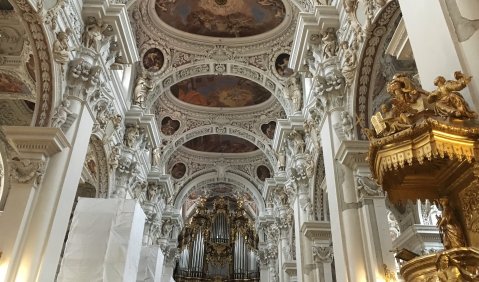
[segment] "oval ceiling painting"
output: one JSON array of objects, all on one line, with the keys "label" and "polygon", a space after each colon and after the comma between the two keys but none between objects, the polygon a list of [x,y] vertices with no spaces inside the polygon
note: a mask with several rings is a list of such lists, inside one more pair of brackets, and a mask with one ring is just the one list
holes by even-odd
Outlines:
[{"label": "oval ceiling painting", "polygon": [[285,8],[281,0],[156,0],[155,9],[160,18],[167,24],[175,28],[186,32],[205,36],[230,38],[251,36],[260,34],[272,29],[279,25],[283,20],[285,16]]},{"label": "oval ceiling painting", "polygon": [[271,93],[263,87],[253,81],[240,77],[224,75],[220,76],[212,75],[205,75],[192,78],[182,81],[169,88],[174,96],[184,102],[196,105],[214,107],[241,107],[259,104],[270,98]]},{"label": "oval ceiling painting", "polygon": [[208,135],[197,137],[185,143],[184,146],[188,148],[193,150],[206,152],[217,153],[244,153],[253,151],[258,150],[257,146],[244,139],[237,137],[229,135],[225,135],[211,134],[213,135]]}]

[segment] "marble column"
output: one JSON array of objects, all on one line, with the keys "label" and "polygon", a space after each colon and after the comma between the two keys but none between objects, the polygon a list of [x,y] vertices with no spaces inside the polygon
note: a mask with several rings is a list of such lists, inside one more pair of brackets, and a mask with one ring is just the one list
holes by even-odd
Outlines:
[{"label": "marble column", "polygon": [[389,233],[389,226],[387,220],[387,212],[385,200],[385,196],[380,187],[370,176],[369,164],[365,161],[369,146],[369,142],[365,141],[343,141],[340,146],[336,158],[343,166],[345,180],[351,188],[352,194],[349,200],[353,200],[357,202],[357,208],[351,210],[357,212],[359,228],[357,231],[362,239],[363,257],[364,261],[369,262],[364,266],[367,273],[368,281],[380,281],[386,277],[385,273],[385,265],[388,270],[395,270],[395,265],[394,258],[391,252],[392,244]]},{"label": "marble column", "polygon": [[336,154],[339,147],[340,141],[334,129],[333,125],[339,123],[339,112],[333,112],[326,115],[325,120],[320,133],[324,159],[325,164],[330,164],[325,166],[325,177],[327,188],[328,199],[331,218],[339,219],[331,221],[331,230],[335,262],[336,278],[339,281],[369,281],[366,272],[366,263],[364,259],[363,238],[358,232],[361,228],[357,208],[358,206],[354,189],[354,183],[351,170],[338,163],[336,159]]}]

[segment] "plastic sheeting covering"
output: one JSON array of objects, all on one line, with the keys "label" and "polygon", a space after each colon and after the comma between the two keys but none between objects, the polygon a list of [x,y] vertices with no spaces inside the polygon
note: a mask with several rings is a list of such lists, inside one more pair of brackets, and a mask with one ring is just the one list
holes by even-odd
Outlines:
[{"label": "plastic sheeting covering", "polygon": [[112,282],[131,282],[136,281],[144,228],[145,216],[140,206],[135,200],[113,199],[98,199],[80,198],[76,208],[70,229],[60,270],[57,281],[72,281],[93,282],[97,281]]},{"label": "plastic sheeting covering", "polygon": [[163,282],[161,280],[163,268],[164,255],[162,253],[159,246],[145,246],[142,247],[140,260],[138,273],[137,280],[139,282]]}]

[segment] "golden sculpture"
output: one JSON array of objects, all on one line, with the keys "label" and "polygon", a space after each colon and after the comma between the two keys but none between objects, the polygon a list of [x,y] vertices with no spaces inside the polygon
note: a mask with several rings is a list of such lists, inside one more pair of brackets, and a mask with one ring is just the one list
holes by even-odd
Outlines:
[{"label": "golden sculpture", "polygon": [[471,119],[477,117],[476,113],[470,110],[466,102],[462,96],[458,91],[464,89],[471,80],[471,76],[465,76],[461,71],[456,71],[454,74],[456,80],[447,80],[442,76],[438,76],[433,83],[438,87],[429,95],[428,100],[429,103],[435,103],[435,113],[440,116],[445,117],[452,117],[462,119]]},{"label": "golden sculpture", "polygon": [[472,119],[478,116],[471,110],[462,96],[458,91],[464,89],[471,80],[471,77],[465,75],[459,71],[454,72],[455,80],[447,80],[442,76],[438,76],[433,83],[438,87],[430,93],[417,86],[413,80],[406,74],[396,74],[387,86],[387,90],[391,97],[391,105],[390,110],[387,105],[381,105],[381,111],[372,116],[371,122],[375,130],[375,135],[368,138],[379,138],[388,136],[412,127],[423,117],[431,117],[435,116],[444,118],[463,119]]},{"label": "golden sculpture", "polygon": [[438,220],[437,225],[439,229],[442,241],[445,249],[457,248],[466,246],[464,234],[461,227],[459,222],[456,217],[453,210],[449,205],[449,200],[446,198],[440,198],[439,202],[442,208],[442,216],[437,217]]},{"label": "golden sculpture", "polygon": [[448,254],[440,254],[437,258],[436,263],[436,267],[437,273],[433,276],[427,281],[453,282],[470,281],[478,281],[474,279],[479,278],[478,268],[475,269],[476,273],[472,273],[468,271],[465,267],[461,266],[461,263],[455,259],[451,258]]},{"label": "golden sculpture", "polygon": [[470,81],[471,77],[455,71],[453,80],[447,80],[439,75],[434,82],[437,88],[428,93],[415,84],[413,79],[403,74],[396,75],[387,86],[387,90],[391,97],[391,101],[381,106],[380,111],[372,116],[371,121],[374,130],[364,129],[370,141],[368,159],[373,176],[386,192],[390,203],[421,199],[438,200],[442,208],[442,216],[438,217],[438,227],[445,250],[439,258],[433,254],[416,257],[404,263],[401,267],[401,273],[406,281],[479,281],[479,226],[477,202],[479,186],[479,123],[474,120],[477,116],[469,107],[459,91],[465,88]]}]

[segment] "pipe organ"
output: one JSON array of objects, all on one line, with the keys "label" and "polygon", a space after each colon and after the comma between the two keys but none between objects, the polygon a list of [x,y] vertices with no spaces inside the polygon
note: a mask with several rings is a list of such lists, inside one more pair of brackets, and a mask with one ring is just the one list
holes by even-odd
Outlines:
[{"label": "pipe organ", "polygon": [[177,282],[186,281],[259,281],[259,272],[256,257],[257,243],[258,239],[251,221],[247,216],[241,199],[235,202],[226,200],[222,197],[214,199],[212,207],[208,207],[206,198],[202,197],[197,205],[197,209],[179,236],[180,257],[176,267],[174,277]]}]

